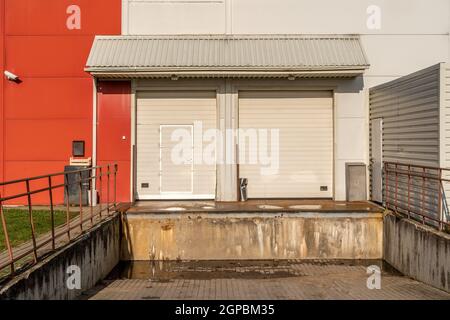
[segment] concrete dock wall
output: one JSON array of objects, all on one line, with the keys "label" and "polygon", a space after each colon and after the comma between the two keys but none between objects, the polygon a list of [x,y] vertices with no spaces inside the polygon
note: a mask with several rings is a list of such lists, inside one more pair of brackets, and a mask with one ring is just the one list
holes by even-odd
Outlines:
[{"label": "concrete dock wall", "polygon": [[450,235],[436,231],[429,227],[421,225],[420,223],[399,217],[393,214],[387,214],[384,218],[384,260],[405,275],[448,292],[450,291]]},{"label": "concrete dock wall", "polygon": [[[119,261],[120,245],[120,215],[116,214],[101,223],[88,232],[81,236],[72,243],[62,248],[53,254],[46,258],[30,269],[24,272],[9,282],[0,287],[0,299],[28,300],[65,299],[74,299],[82,292],[93,287],[99,281],[106,277]],[[72,276],[75,269],[68,269],[71,265],[79,268],[81,289],[76,289],[77,282],[68,278]],[[69,279],[70,286],[66,286]]]},{"label": "concrete dock wall", "polygon": [[382,259],[382,213],[324,213],[254,214],[241,213],[231,214],[136,214],[125,214],[123,228],[124,236],[121,255],[122,260],[246,260],[269,259]]}]

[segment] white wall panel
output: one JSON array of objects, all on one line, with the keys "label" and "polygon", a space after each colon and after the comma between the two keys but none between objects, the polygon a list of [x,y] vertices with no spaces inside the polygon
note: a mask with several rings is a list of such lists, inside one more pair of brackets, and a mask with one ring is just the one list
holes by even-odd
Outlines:
[{"label": "white wall panel", "polygon": [[362,35],[361,40],[371,67],[365,72],[366,87],[372,87],[398,78],[428,67],[438,63],[448,61],[449,55],[449,37],[447,33],[446,35]]},{"label": "white wall panel", "polygon": [[[369,88],[400,77],[440,62],[450,61],[450,0],[314,0],[188,0],[124,0],[124,32],[130,34],[221,34],[225,33],[242,34],[360,34],[371,66],[367,73],[365,86]],[[367,24],[368,15],[367,8],[373,4],[381,8],[381,29],[368,29]]]},{"label": "white wall panel", "polygon": [[210,34],[225,33],[225,5],[224,1],[197,0],[193,1],[186,0],[182,1],[175,1],[165,0],[161,1],[145,0],[128,0],[127,17],[123,22],[127,25],[122,29],[127,30],[127,34],[135,35],[156,34]]},{"label": "white wall panel", "polygon": [[[233,0],[233,33],[316,33],[339,34],[343,33],[374,34],[446,34],[449,29],[449,5],[448,0],[338,0]],[[366,21],[369,16],[366,10],[370,5],[378,5],[381,10],[381,30],[371,30],[367,28]]]}]

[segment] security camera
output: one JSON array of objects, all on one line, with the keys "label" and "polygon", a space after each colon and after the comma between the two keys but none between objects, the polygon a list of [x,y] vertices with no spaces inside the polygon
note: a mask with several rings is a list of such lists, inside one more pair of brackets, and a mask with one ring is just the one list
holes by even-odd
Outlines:
[{"label": "security camera", "polygon": [[4,74],[7,79],[11,81],[17,81],[19,80],[19,76],[16,75],[8,71],[4,71]]}]

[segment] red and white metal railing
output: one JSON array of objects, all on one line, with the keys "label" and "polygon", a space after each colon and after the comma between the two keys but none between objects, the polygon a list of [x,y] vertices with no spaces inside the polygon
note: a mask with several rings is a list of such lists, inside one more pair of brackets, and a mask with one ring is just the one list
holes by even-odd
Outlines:
[{"label": "red and white metal railing", "polygon": [[[0,221],[7,251],[7,255],[0,253],[0,271],[10,266],[10,274],[15,272],[15,264],[31,255],[34,264],[38,262],[40,249],[48,248],[54,250],[60,245],[70,242],[75,230],[79,234],[111,215],[111,210],[116,208],[116,180],[118,167],[116,163],[102,166],[92,167],[79,170],[51,174],[4,182],[0,182],[0,186],[6,190],[11,187],[24,186],[26,191],[0,196]],[[30,241],[16,248],[12,247],[10,229],[5,214],[4,205],[19,198],[26,198],[30,231]],[[34,195],[41,195],[47,193],[51,224],[50,233],[39,237],[36,233],[33,215],[33,203],[32,199]],[[58,227],[55,226],[55,209],[54,194],[57,189],[62,189],[65,194],[65,202],[66,220],[64,224]],[[71,219],[71,208],[69,192],[69,187],[74,185],[78,186],[79,201],[77,205],[79,214],[77,218]],[[88,210],[88,214],[84,211],[82,193],[84,183],[89,183],[90,203]],[[100,200],[98,205],[94,206],[94,193],[97,189]],[[45,184],[45,187],[32,188],[31,183]],[[70,183],[69,176],[79,177]],[[106,197],[102,196],[106,182]],[[83,173],[89,173],[88,178],[83,178]],[[113,198],[111,199],[111,188],[113,188]],[[58,181],[64,179],[64,182]]]},{"label": "red and white metal railing", "polygon": [[392,162],[384,162],[384,200],[386,208],[405,215],[411,219],[417,220],[423,223],[436,228],[442,231],[448,231],[450,226],[447,218],[448,212],[446,189],[450,190],[450,169],[435,167]]}]

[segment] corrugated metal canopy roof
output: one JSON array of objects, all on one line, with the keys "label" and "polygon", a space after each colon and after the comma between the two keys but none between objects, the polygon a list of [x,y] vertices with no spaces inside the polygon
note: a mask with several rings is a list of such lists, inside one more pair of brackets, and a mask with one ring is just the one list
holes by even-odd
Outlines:
[{"label": "corrugated metal canopy roof", "polygon": [[315,72],[328,74],[332,71],[336,71],[353,76],[362,73],[369,65],[358,36],[315,36],[293,35],[225,35],[188,35],[184,36],[96,36],[87,62],[86,71],[100,75],[143,75],[154,76],[167,74],[188,75],[197,76],[202,74],[209,75],[227,76],[272,74],[277,75]]}]

